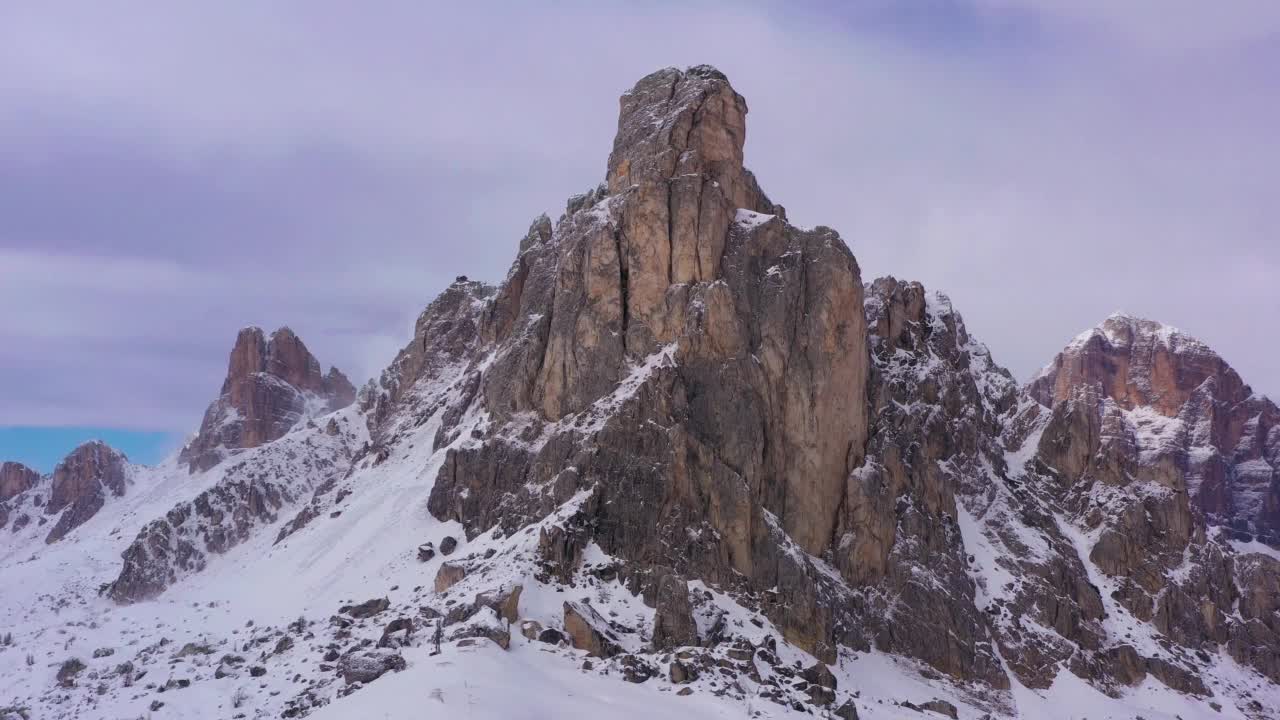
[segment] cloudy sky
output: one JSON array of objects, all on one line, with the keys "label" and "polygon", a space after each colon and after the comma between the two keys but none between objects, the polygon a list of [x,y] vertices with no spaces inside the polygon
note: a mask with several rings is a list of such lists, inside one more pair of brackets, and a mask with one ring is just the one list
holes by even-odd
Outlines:
[{"label": "cloudy sky", "polygon": [[808,3],[513,3],[343,2],[97,3],[48,1],[0,7],[0,378],[0,426],[128,431],[173,438],[193,429],[219,387],[235,330],[247,324],[294,327],[319,357],[360,381],[376,373],[408,338],[413,317],[457,274],[499,281],[529,220],[602,180],[621,91],[659,66],[712,63],[724,71],[750,104],[747,162],[795,223],[837,227],[862,264],[864,280],[891,273],[948,292],[972,329],[1021,380],[1045,363],[1071,337],[1118,308],[1179,326],[1215,346],[1259,391],[1280,395],[1280,232],[1280,4],[1271,0],[939,0]]}]

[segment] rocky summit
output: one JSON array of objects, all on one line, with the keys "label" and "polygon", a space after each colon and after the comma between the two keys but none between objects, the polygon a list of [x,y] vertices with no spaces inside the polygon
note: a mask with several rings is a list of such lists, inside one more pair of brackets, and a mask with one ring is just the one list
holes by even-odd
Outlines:
[{"label": "rocky summit", "polygon": [[[100,511],[110,498],[119,498],[126,494],[133,471],[125,456],[98,440],[80,445],[58,464],[51,475],[43,476],[18,463],[7,462],[0,466],[0,531],[8,525],[14,537],[43,532],[46,523],[54,523],[44,536],[45,544],[57,542]],[[14,546],[22,543],[0,536],[0,546],[9,540]]]},{"label": "rocky summit", "polygon": [[[998,364],[945,295],[900,278],[868,279],[835,229],[795,227],[743,163],[748,105],[719,70],[703,66],[655,71],[621,96],[617,134],[600,184],[570,199],[560,217],[533,219],[505,279],[495,286],[461,276],[419,315],[412,340],[359,394],[336,369],[326,373],[292,331],[240,331],[223,386],[194,440],[159,468],[133,466],[101,444],[79,449],[48,478],[7,462],[0,471],[0,528],[14,528],[0,558],[7,583],[0,600],[15,628],[0,657],[0,698],[14,698],[8,717],[419,717],[483,716],[957,718],[1278,718],[1280,701],[1280,412],[1203,343],[1166,325],[1118,314],[1076,338],[1024,387]],[[46,539],[22,529],[51,522]]]},{"label": "rocky summit", "polygon": [[219,397],[209,406],[197,435],[181,452],[179,459],[193,470],[208,470],[235,450],[255,447],[280,438],[302,420],[346,407],[355,400],[355,388],[341,372],[331,367],[327,374],[322,374],[320,364],[294,332],[285,326],[266,337],[260,328],[250,327],[240,330],[230,356],[227,375]]}]

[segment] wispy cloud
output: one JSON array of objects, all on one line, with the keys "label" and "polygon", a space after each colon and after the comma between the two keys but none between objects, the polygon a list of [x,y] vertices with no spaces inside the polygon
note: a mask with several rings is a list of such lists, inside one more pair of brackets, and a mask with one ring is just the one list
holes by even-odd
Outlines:
[{"label": "wispy cloud", "polygon": [[1219,348],[1260,390],[1280,392],[1279,341],[1255,331],[1256,320],[1279,311],[1276,187],[1280,187],[1280,79],[1268,70],[1280,63],[1275,4],[1250,0],[1212,8],[1194,2],[1066,3],[1038,0],[902,3],[869,0],[851,5],[575,3],[550,13],[526,4],[209,3],[198,5],[43,3],[0,10],[0,107],[0,225],[0,395],[0,424],[90,424],[188,431],[218,387],[234,330],[245,324],[292,325],[321,357],[360,378],[374,374],[407,338],[413,317],[456,273],[500,280],[530,219],[602,179],[620,92],[655,67],[711,62],[725,70],[750,103],[748,162],[796,222],[836,226],[853,247],[867,279],[892,272],[949,292],[978,335],[1020,376],[1046,362],[1065,340],[1119,306],[1178,324]]}]

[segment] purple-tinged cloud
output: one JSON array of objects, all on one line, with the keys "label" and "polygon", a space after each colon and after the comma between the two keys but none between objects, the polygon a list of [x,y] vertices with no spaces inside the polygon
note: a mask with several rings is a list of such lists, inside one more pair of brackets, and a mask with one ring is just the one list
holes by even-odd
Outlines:
[{"label": "purple-tinged cloud", "polygon": [[456,274],[500,280],[530,219],[602,179],[620,92],[655,67],[711,62],[726,72],[751,105],[746,161],[795,222],[835,226],[852,246],[867,279],[893,273],[947,292],[997,358],[1024,379],[1077,332],[1120,308],[1178,325],[1212,344],[1260,390],[1280,394],[1279,341],[1268,325],[1280,309],[1278,226],[1280,88],[1277,14],[1267,2],[1212,9],[1187,1],[1161,7],[1162,34],[1147,30],[1151,15],[1093,1],[1069,6],[1046,0],[972,0],[929,14],[873,0],[824,6],[720,3],[653,5],[586,3],[545,11],[526,5],[219,3],[199,5],[43,3],[0,10],[0,229],[0,424],[87,424],[189,431],[218,387],[235,330],[246,324],[293,326],[319,356],[360,381],[377,372],[408,337],[413,316]]}]

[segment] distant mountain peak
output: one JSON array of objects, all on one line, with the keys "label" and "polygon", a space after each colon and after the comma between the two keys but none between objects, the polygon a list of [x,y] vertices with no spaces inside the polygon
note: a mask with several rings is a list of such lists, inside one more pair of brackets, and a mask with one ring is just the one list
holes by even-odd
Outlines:
[{"label": "distant mountain peak", "polygon": [[1228,402],[1240,402],[1252,393],[1234,370],[1207,344],[1171,325],[1121,312],[1114,312],[1097,325],[1084,331],[1071,340],[1058,355],[1028,383],[1029,392],[1041,404],[1049,406],[1066,398],[1081,387],[1096,386],[1108,397],[1126,408],[1149,406],[1166,415],[1175,415],[1195,390],[1211,378],[1216,386],[1215,395]]},{"label": "distant mountain peak", "polygon": [[[40,474],[34,470],[18,462],[6,461],[0,464],[0,502],[5,501],[33,487],[40,478]],[[4,526],[0,522],[0,527]]]},{"label": "distant mountain peak", "polygon": [[1056,410],[1064,404],[1076,404],[1086,416],[1077,430],[1102,424],[1086,433],[1122,439],[1136,447],[1140,457],[1160,457],[1177,472],[1192,500],[1215,522],[1277,542],[1280,538],[1280,411],[1268,398],[1255,393],[1217,352],[1200,340],[1172,326],[1118,311],[1076,337],[1027,386],[1027,393],[1042,406]]},{"label": "distant mountain peak", "polygon": [[229,358],[228,369],[219,398],[208,407],[198,435],[181,451],[180,460],[193,471],[207,469],[218,463],[231,451],[254,447],[279,438],[304,419],[343,408],[355,401],[355,388],[339,370],[331,367],[327,374],[322,374],[320,363],[296,334],[285,325],[267,335],[255,325],[239,330]]}]

